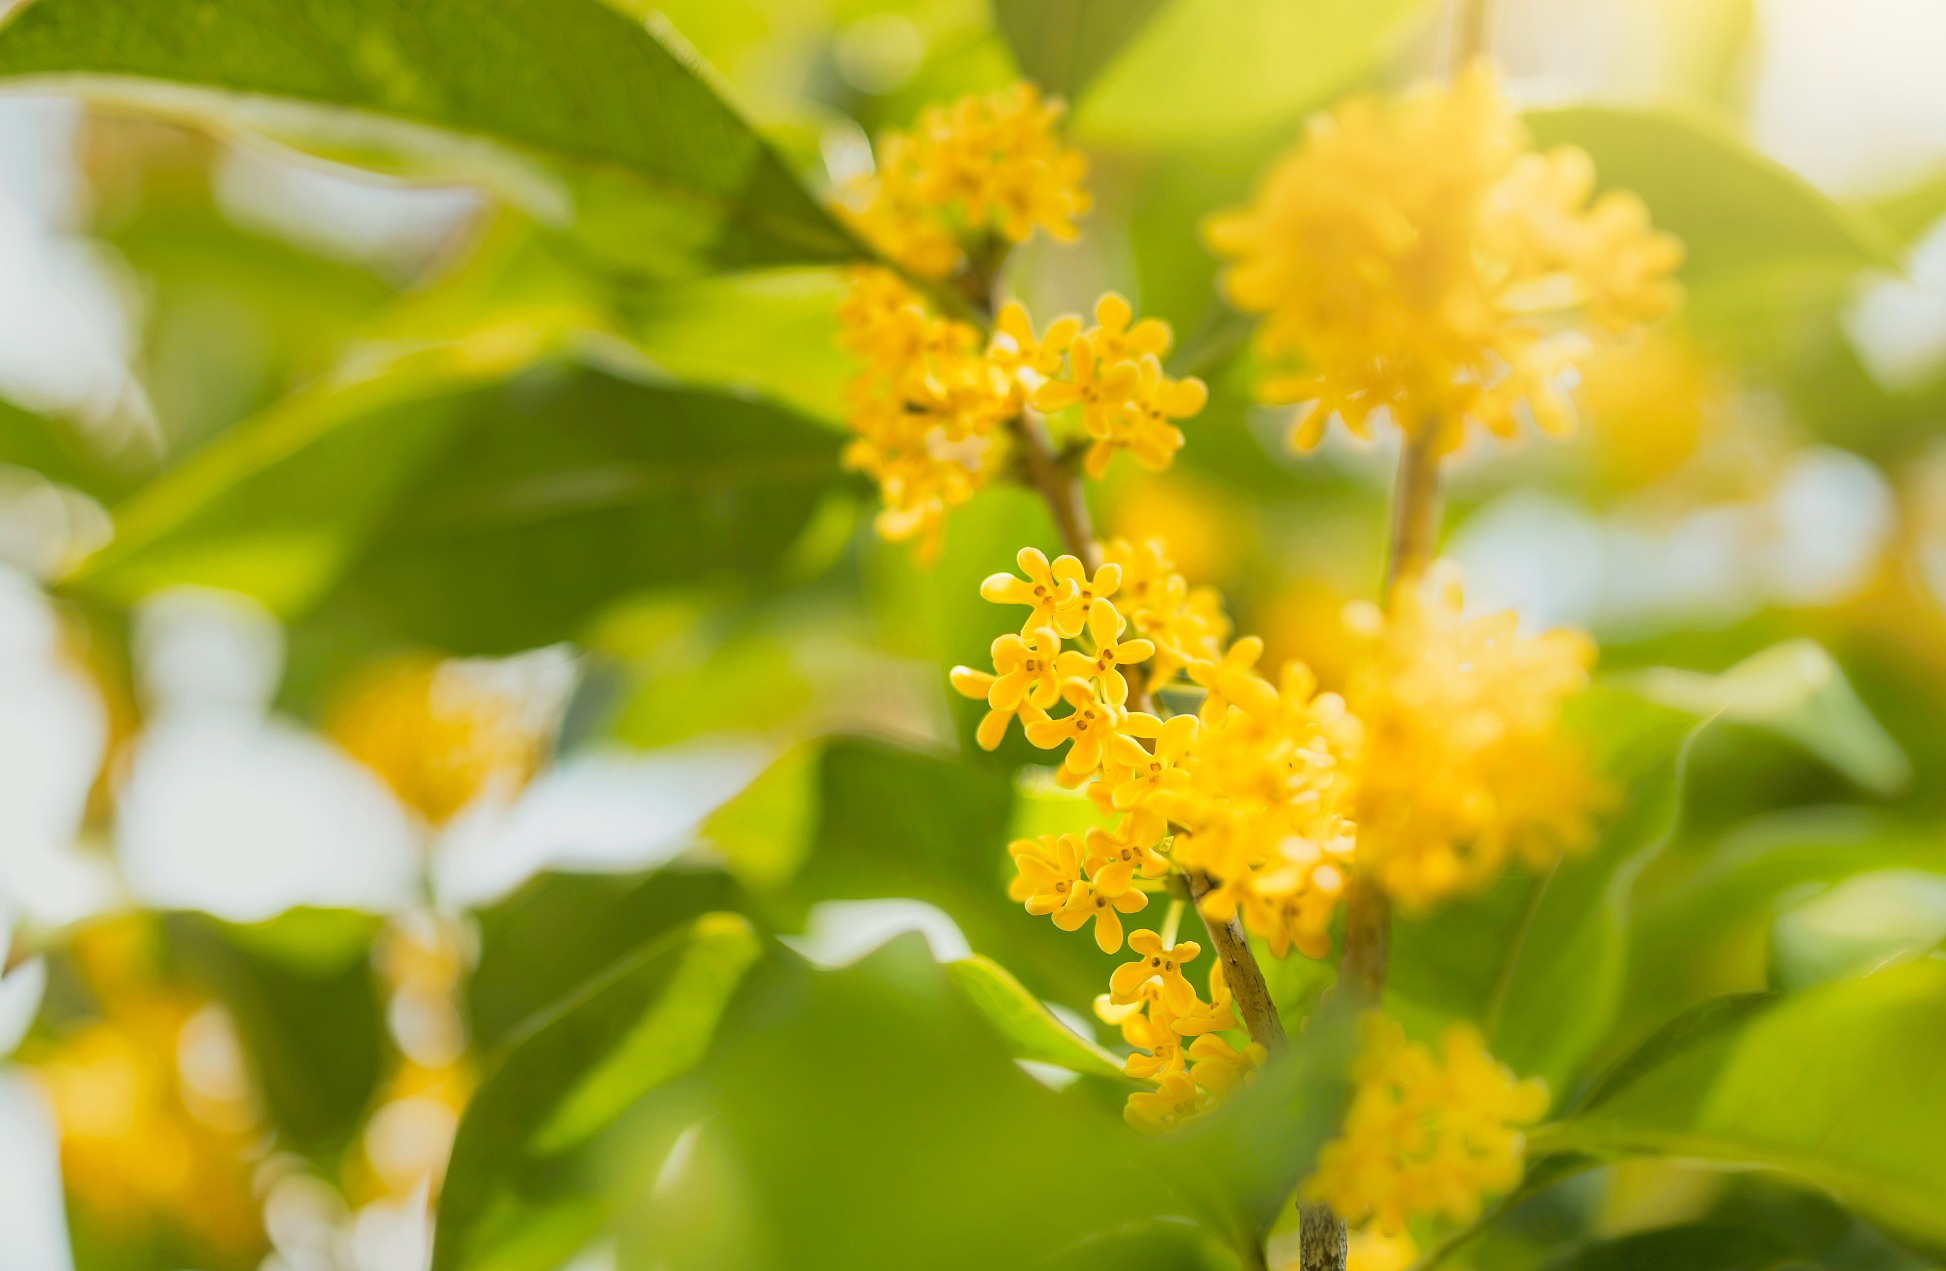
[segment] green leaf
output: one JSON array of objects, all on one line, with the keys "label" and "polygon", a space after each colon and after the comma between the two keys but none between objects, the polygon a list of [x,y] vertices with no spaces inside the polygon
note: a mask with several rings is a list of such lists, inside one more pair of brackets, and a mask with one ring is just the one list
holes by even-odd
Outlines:
[{"label": "green leaf", "polygon": [[321,383],[292,395],[235,429],[166,477],[151,483],[115,509],[116,538],[66,579],[68,586],[90,597],[125,605],[164,585],[190,583],[252,594],[282,618],[294,617],[319,600],[353,558],[363,534],[460,424],[462,394],[506,369],[497,359],[475,363],[447,348],[407,354],[381,374],[347,383]]},{"label": "green leaf", "polygon": [[810,852],[818,818],[818,780],[822,748],[818,742],[805,742],[785,753],[746,788],[716,811],[704,824],[699,833],[715,847],[733,876],[755,891],[769,892],[789,882]]},{"label": "green leaf", "polygon": [[671,1117],[693,1126],[688,1171],[700,1170],[704,1181],[685,1184],[660,1150],[624,1179],[615,1205],[623,1223],[617,1253],[621,1265],[685,1270],[731,1266],[847,1267],[859,1271],[987,1268],[1042,1258],[1058,1263],[1105,1232],[1183,1209],[1170,1194],[1149,1142],[1123,1124],[1118,1107],[1088,1097],[1084,1085],[1056,1095],[1017,1069],[998,1040],[914,934],[900,937],[842,971],[817,971],[787,954],[765,962],[728,1020],[708,1065],[706,1089],[689,1103],[665,1095]]},{"label": "green leaf", "polygon": [[612,602],[634,591],[728,579],[761,579],[779,568],[827,490],[847,480],[839,461],[840,439],[829,431],[770,405],[718,394],[649,385],[590,370],[546,367],[469,401],[464,420],[447,434],[447,446],[392,501],[342,585],[344,597],[407,633],[457,652],[511,652],[572,637]]},{"label": "green leaf", "polygon": [[1863,979],[1826,986],[1761,1004],[1739,1003],[1672,1047],[1664,1035],[1647,1046],[1663,1053],[1627,1062],[1628,1080],[1603,1082],[1603,1095],[1568,1120],[1536,1131],[1529,1141],[1534,1155],[1565,1151],[1612,1155],[1650,1155],[1782,1170],[1818,1185],[1864,1215],[1935,1249],[1946,1247],[1946,1212],[1937,1201],[1946,1191],[1946,1154],[1938,1150],[1940,1127],[1946,1124],[1946,1086],[1937,1080],[1936,1057],[1946,1042],[1946,960],[1926,958]]},{"label": "green leaf", "polygon": [[1300,5],[1278,0],[1230,0],[1217,6],[1194,0],[1169,0],[1099,75],[1077,105],[1076,134],[1089,142],[1143,151],[1202,147],[1241,134],[1293,130],[1302,117],[1369,73],[1401,37],[1409,20],[1426,6],[1421,0],[1314,0]]},{"label": "green leaf", "polygon": [[994,20],[1012,48],[1023,74],[1046,92],[1075,99],[1159,9],[1164,0],[993,0]]},{"label": "green leaf", "polygon": [[[567,202],[583,234],[615,254],[661,270],[847,259],[860,254],[853,240],[795,180],[776,154],[715,92],[684,50],[595,0],[508,4],[479,0],[161,0],[105,13],[79,0],[39,0],[0,28],[0,76],[30,78],[36,86],[118,98],[161,111],[274,133],[278,138],[356,162],[386,152],[434,158],[452,176],[473,168],[536,167],[519,182],[538,212]],[[308,117],[279,103],[329,109]]]},{"label": "green leaf", "polygon": [[1546,1271],[1765,1271],[1791,1261],[1798,1252],[1795,1245],[1778,1234],[1744,1226],[1704,1223],[1648,1231],[1585,1245],[1568,1256],[1546,1262]]},{"label": "green leaf", "polygon": [[762,948],[746,920],[735,914],[709,914],[649,945],[534,1021],[504,1046],[462,1119],[439,1204],[433,1271],[480,1267],[553,1267],[572,1256],[603,1216],[574,1161],[562,1159],[615,1121],[645,1094],[701,1060],[732,995]]},{"label": "green leaf", "polygon": [[1593,107],[1528,112],[1523,119],[1541,149],[1570,143],[1587,151],[1594,160],[1600,189],[1630,189],[1646,200],[1656,225],[1682,238],[1686,249],[1685,277],[1694,281],[1713,274],[1790,261],[1818,259],[1858,266],[1896,263],[1896,248],[1889,235],[1867,214],[1841,207],[1789,170],[1759,155],[1723,131],[1700,120],[1682,115]]},{"label": "green leaf", "polygon": [[1077,1072],[1114,1078],[1123,1076],[1123,1067],[1115,1057],[1094,1042],[1079,1035],[1054,1016],[1042,1002],[1031,995],[1006,969],[989,959],[978,955],[947,964],[948,976],[1007,1042],[1014,1058],[1053,1064]]},{"label": "green leaf", "polygon": [[505,899],[476,913],[480,943],[479,961],[466,985],[468,1015],[479,1047],[490,1052],[530,1020],[656,938],[705,912],[743,909],[746,903],[729,877],[718,871],[668,868],[640,876],[544,872]]},{"label": "green leaf", "polygon": [[309,911],[243,929],[196,914],[170,914],[165,919],[165,936],[172,958],[192,976],[206,984],[231,1011],[275,1125],[289,1145],[321,1162],[331,1161],[353,1136],[379,1084],[384,1053],[381,1009],[366,946],[355,940],[374,929],[362,916]]},{"label": "green leaf", "polygon": [[1633,686],[1647,699],[1702,717],[1719,715],[1727,720],[1761,726],[1788,738],[1875,794],[1893,794],[1911,778],[1911,764],[1899,746],[1858,697],[1844,672],[1826,650],[1806,637],[1775,644],[1715,676],[1674,668],[1651,668],[1636,675]]},{"label": "green leaf", "polygon": [[1777,988],[1794,991],[1820,984],[1864,975],[1926,955],[1946,940],[1946,875],[1908,870],[1891,870],[1857,875],[1784,911],[1772,922],[1770,980]]}]

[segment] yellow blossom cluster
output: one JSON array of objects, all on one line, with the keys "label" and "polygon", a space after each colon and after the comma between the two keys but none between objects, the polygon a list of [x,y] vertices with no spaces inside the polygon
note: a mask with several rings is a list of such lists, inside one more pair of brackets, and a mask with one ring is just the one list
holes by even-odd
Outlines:
[{"label": "yellow blossom cluster", "polygon": [[1427,1046],[1407,1041],[1403,1028],[1374,1013],[1363,1020],[1363,1049],[1353,1069],[1355,1090],[1340,1138],[1325,1146],[1304,1192],[1355,1224],[1370,1216],[1378,1230],[1390,1236],[1400,1233],[1409,1214],[1443,1213],[1463,1223],[1477,1215],[1482,1195],[1510,1188],[1520,1179],[1525,1140],[1517,1128],[1542,1117],[1549,1101],[1545,1085],[1537,1079],[1519,1081],[1488,1054],[1477,1032],[1465,1025],[1452,1025],[1442,1036],[1437,1057]]},{"label": "yellow blossom cluster", "polygon": [[1051,412],[1076,407],[1091,443],[1085,464],[1098,477],[1124,448],[1153,470],[1167,467],[1184,438],[1172,422],[1200,412],[1208,393],[1199,379],[1172,380],[1160,367],[1172,337],[1167,326],[1154,318],[1136,322],[1129,302],[1110,292],[1096,305],[1096,325],[1084,331],[1078,317],[1060,317],[1037,336],[1025,307],[1013,302],[1001,308],[984,349],[978,330],[965,322],[930,315],[919,295],[887,269],[867,267],[856,270],[839,311],[842,345],[865,364],[847,389],[848,423],[857,436],[846,449],[845,462],[878,482],[884,506],[876,522],[879,533],[892,542],[917,537],[922,558],[936,553],[946,512],[962,504],[1005,468],[1011,454],[1009,427],[1028,407]]},{"label": "yellow blossom cluster", "polygon": [[[1319,694],[1307,669],[1292,663],[1274,686],[1255,671],[1263,642],[1250,636],[1223,647],[1228,627],[1209,592],[1192,597],[1159,539],[1138,546],[1118,539],[1092,577],[1073,555],[1051,561],[1030,547],[1017,558],[1025,577],[996,574],[981,587],[986,599],[1030,608],[1023,630],[993,642],[994,672],[955,667],[952,681],[961,692],[988,702],[977,740],[991,750],[1017,714],[1030,744],[1046,749],[1068,746],[1056,780],[1084,790],[1116,827],[1096,830],[1070,851],[1055,845],[1016,851],[1022,901],[1072,930],[1092,916],[1104,951],[1120,948],[1119,912],[1137,912],[1136,875],[1151,879],[1178,869],[1207,881],[1203,916],[1224,923],[1236,914],[1279,955],[1293,945],[1314,958],[1328,951],[1328,925],[1347,878],[1354,836],[1346,814],[1362,729],[1336,694]],[[1204,693],[1200,711],[1167,719],[1129,707],[1131,676],[1151,692],[1180,670]],[[1144,673],[1156,661],[1165,674]]]},{"label": "yellow blossom cluster", "polygon": [[422,657],[385,662],[361,674],[332,708],[327,728],[338,744],[384,779],[402,801],[435,825],[446,820],[485,788],[496,783],[516,789],[529,778],[542,759],[543,738],[519,700],[459,664]]},{"label": "yellow blossom cluster", "polygon": [[1396,588],[1387,614],[1368,604],[1349,607],[1346,622],[1362,645],[1344,693],[1365,728],[1365,753],[1353,801],[1359,867],[1374,873],[1385,891],[1408,907],[1421,908],[1451,894],[1480,886],[1498,872],[1511,854],[1537,870],[1548,868],[1561,852],[1586,845],[1590,814],[1606,802],[1606,789],[1590,772],[1583,749],[1557,725],[1561,701],[1585,688],[1595,646],[1582,632],[1559,628],[1531,638],[1520,635],[1513,612],[1464,619],[1458,574],[1443,566]]},{"label": "yellow blossom cluster", "polygon": [[1124,1063],[1128,1075],[1156,1083],[1156,1088],[1129,1095],[1124,1118],[1138,1130],[1157,1134],[1202,1115],[1244,1081],[1268,1058],[1264,1047],[1253,1042],[1238,1048],[1221,1034],[1239,1027],[1220,961],[1211,966],[1208,1003],[1199,999],[1181,969],[1200,954],[1200,946],[1191,940],[1168,946],[1156,932],[1141,930],[1130,936],[1130,948],[1142,957],[1118,968],[1111,978],[1110,992],[1096,998],[1095,1011],[1107,1023],[1118,1026],[1133,1052]]},{"label": "yellow blossom cluster", "polygon": [[967,243],[993,232],[1016,244],[1027,239],[1037,224],[1061,240],[1077,237],[1073,219],[1090,209],[1091,197],[1081,186],[1087,166],[1084,156],[1061,142],[1054,130],[1066,108],[1059,100],[1043,100],[1031,84],[1021,82],[988,97],[966,96],[949,106],[929,107],[910,131],[886,133],[876,147],[876,170],[855,183],[840,206],[860,234],[887,257],[921,277],[940,279],[953,274],[965,262]]},{"label": "yellow blossom cluster", "polygon": [[1474,68],[1449,89],[1431,86],[1396,103],[1357,99],[1313,123],[1304,141],[1273,168],[1250,207],[1211,220],[1206,237],[1231,263],[1223,281],[1236,307],[1265,315],[1256,348],[1273,372],[1259,388],[1267,401],[1316,403],[1298,419],[1293,441],[1304,448],[1316,443],[1334,413],[1360,437],[1368,433],[1370,412],[1382,407],[1410,434],[1431,430],[1439,454],[1458,446],[1468,417],[1504,437],[1515,430],[1515,405],[1524,401],[1539,427],[1559,433],[1572,426],[1562,375],[1589,347],[1588,333],[1623,333],[1669,313],[1680,296],[1671,276],[1683,257],[1678,241],[1652,229],[1645,205],[1632,193],[1611,190],[1590,202],[1596,174],[1586,153],[1568,146],[1536,154],[1486,69]]},{"label": "yellow blossom cluster", "polygon": [[79,1213],[76,1219],[118,1239],[142,1240],[163,1227],[214,1261],[239,1264],[259,1258],[266,1242],[251,1190],[250,1156],[260,1136],[257,1098],[228,1017],[222,1010],[158,976],[152,965],[152,932],[141,918],[127,918],[92,927],[77,939],[74,950],[101,1015],[51,1043],[31,1042],[23,1057],[48,1098],[60,1134],[62,1178]]}]

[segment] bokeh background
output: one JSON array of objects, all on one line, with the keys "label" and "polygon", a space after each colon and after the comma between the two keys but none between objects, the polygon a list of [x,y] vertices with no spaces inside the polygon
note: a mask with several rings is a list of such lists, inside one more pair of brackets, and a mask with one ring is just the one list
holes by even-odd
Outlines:
[{"label": "bokeh background", "polygon": [[[834,1265],[864,1224],[887,1249],[922,1249],[936,1216],[992,1206],[985,1180],[1015,1170],[1038,1090],[950,1011],[934,959],[990,953],[1081,1028],[1107,961],[1026,921],[1001,893],[1005,839],[1082,816],[1024,750],[980,755],[944,668],[976,659],[999,628],[976,582],[1052,531],[1030,494],[997,488],[954,515],[936,567],[872,537],[873,491],[838,466],[847,362],[832,344],[839,269],[789,266],[709,275],[670,265],[685,227],[605,217],[598,189],[574,204],[506,155],[458,151],[397,181],[317,157],[359,158],[364,138],[286,148],[307,131],[270,109],[216,115],[159,95],[12,80],[0,103],[0,901],[10,937],[0,1008],[0,1266],[9,1271],[419,1271],[455,1124],[495,1054],[535,1013],[659,932],[704,911],[742,912],[807,959],[771,975],[706,1094],[678,1088],[544,1194],[586,1199],[560,1267]],[[1633,886],[1626,981],[1604,1053],[1618,1054],[1690,1002],[1938,945],[1946,921],[1946,75],[1946,8],[1921,0],[1495,0],[1491,54],[1540,142],[1573,140],[1689,244],[1681,319],[1586,366],[1574,439],[1469,444],[1452,462],[1445,551],[1466,568],[1469,608],[1592,630],[1614,683],[1655,667],[1717,673],[1783,643],[1803,689],[1783,712],[1679,675],[1654,679],[1664,700],[1727,713],[1695,746],[1678,834]],[[1090,156],[1097,204],[1075,246],[1035,238],[1010,263],[1005,285],[1043,314],[1082,309],[1110,288],[1166,320],[1214,395],[1168,474],[1116,468],[1095,511],[1107,533],[1165,534],[1186,576],[1222,587],[1239,626],[1334,681],[1342,604],[1376,594],[1392,440],[1290,453],[1283,412],[1249,404],[1245,329],[1220,304],[1198,223],[1236,201],[1310,113],[1361,87],[1401,88],[1435,67],[1440,6],[1402,1],[1130,0],[1121,30],[1049,31],[1068,7],[966,0],[690,0],[615,4],[692,50],[814,190],[868,168],[871,136],[933,103],[1030,75],[1074,93],[1071,134]],[[1627,1165],[1589,1173],[1531,1203],[1476,1253],[1481,1266],[1536,1267],[1585,1241],[1706,1219],[1784,1231],[1802,1258],[1846,1268],[1926,1266],[1815,1192],[1777,1177]],[[1104,1265],[1223,1266],[1224,1253],[1183,1227],[1145,1231],[1097,1252]],[[790,1209],[773,1180],[833,1174]],[[857,978],[818,978],[893,939]],[[995,1256],[1028,1237],[994,1213]],[[1292,967],[1278,992],[1301,1001],[1316,977]]]}]

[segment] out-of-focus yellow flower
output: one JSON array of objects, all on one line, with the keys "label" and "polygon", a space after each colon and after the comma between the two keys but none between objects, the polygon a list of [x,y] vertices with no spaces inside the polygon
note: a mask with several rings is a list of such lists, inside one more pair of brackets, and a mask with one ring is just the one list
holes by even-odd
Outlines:
[{"label": "out-of-focus yellow flower", "polygon": [[1173,471],[1163,475],[1144,475],[1126,482],[1116,489],[1110,521],[1117,537],[1137,544],[1159,538],[1167,542],[1174,569],[1205,582],[1218,583],[1235,576],[1237,564],[1254,534],[1249,521],[1235,510],[1234,501],[1218,489]]},{"label": "out-of-focus yellow flower", "polygon": [[1561,701],[1585,688],[1595,646],[1584,633],[1563,629],[1523,638],[1513,613],[1464,620],[1457,572],[1442,566],[1397,588],[1389,615],[1370,605],[1347,606],[1347,625],[1364,640],[1362,655],[1347,682],[1346,697],[1366,727],[1366,746],[1355,799],[1359,867],[1374,874],[1388,893],[1414,909],[1488,881],[1513,854],[1536,869],[1548,867],[1561,852],[1586,845],[1589,815],[1607,801],[1605,787],[1589,772],[1582,747],[1557,727]]},{"label": "out-of-focus yellow flower", "polygon": [[1408,1231],[1389,1235],[1374,1227],[1349,1233],[1346,1266],[1345,1271],[1405,1271],[1419,1256],[1418,1248]]},{"label": "out-of-focus yellow flower", "polygon": [[885,255],[921,277],[946,278],[962,265],[969,242],[992,232],[1016,243],[1025,241],[1037,224],[1059,239],[1072,239],[1078,234],[1072,220],[1088,210],[1092,199],[1081,184],[1088,168],[1084,156],[1061,143],[1054,130],[1066,108],[1059,100],[1043,100],[1033,85],[1022,82],[986,97],[966,96],[949,106],[928,108],[910,131],[886,133],[876,148],[877,171],[856,181],[839,205],[860,233]]},{"label": "out-of-focus yellow flower", "polygon": [[80,936],[77,951],[102,1016],[51,1045],[30,1045],[23,1057],[49,1097],[60,1134],[63,1179],[81,1220],[120,1234],[162,1226],[226,1262],[246,1261],[264,1249],[264,1236],[250,1189],[250,1153],[259,1115],[245,1064],[225,1014],[180,988],[162,981],[141,961],[139,920],[110,923]]},{"label": "out-of-focus yellow flower", "polygon": [[384,663],[358,678],[330,713],[327,729],[340,746],[383,778],[401,800],[435,823],[443,822],[488,786],[500,783],[511,789],[525,782],[542,760],[544,738],[522,702],[463,664],[427,658],[411,658]]},{"label": "out-of-focus yellow flower", "polygon": [[1608,483],[1625,489],[1646,485],[1674,473],[1719,426],[1728,412],[1729,388],[1699,353],[1660,328],[1633,339],[1601,345],[1580,365],[1576,401],[1593,443],[1597,463]]},{"label": "out-of-focus yellow flower", "polygon": [[1267,315],[1257,336],[1257,351],[1274,372],[1259,388],[1266,400],[1317,403],[1298,420],[1293,440],[1301,447],[1315,444],[1333,413],[1361,437],[1380,406],[1408,433],[1433,432],[1440,453],[1457,447],[1469,417],[1502,437],[1514,432],[1516,403],[1524,402],[1541,428],[1563,432],[1573,420],[1560,377],[1588,347],[1587,333],[1624,331],[1668,314],[1680,297],[1671,275],[1682,259],[1679,242],[1651,228],[1646,207],[1632,194],[1612,190],[1591,202],[1595,170],[1585,153],[1567,146],[1536,154],[1486,71],[1476,66],[1451,89],[1428,87],[1394,103],[1358,98],[1312,124],[1303,143],[1273,166],[1251,207],[1213,219],[1206,229],[1211,246],[1232,260],[1223,284],[1237,308]]},{"label": "out-of-focus yellow flower", "polygon": [[1356,1087],[1341,1137],[1322,1149],[1316,1174],[1305,1184],[1305,1196],[1326,1203],[1353,1225],[1370,1218],[1379,1232],[1396,1237],[1411,1214],[1443,1214],[1462,1222],[1477,1216],[1482,1195],[1507,1190],[1520,1180],[1525,1140],[1516,1127],[1537,1121],[1547,1108],[1547,1087],[1537,1079],[1519,1081],[1487,1053],[1476,1030],[1454,1024],[1442,1036],[1437,1057],[1424,1045],[1407,1041],[1403,1028],[1374,1013],[1363,1020],[1363,1048],[1353,1070]]}]

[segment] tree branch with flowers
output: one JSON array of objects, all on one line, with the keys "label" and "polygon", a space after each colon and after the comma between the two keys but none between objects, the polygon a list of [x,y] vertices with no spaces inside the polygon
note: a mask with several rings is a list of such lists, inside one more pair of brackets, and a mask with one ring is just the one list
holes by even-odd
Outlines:
[{"label": "tree branch with flowers", "polygon": [[[1384,607],[1354,606],[1345,617],[1361,653],[1341,691],[1323,692],[1302,662],[1262,668],[1263,641],[1234,634],[1216,593],[1176,573],[1163,538],[1095,540],[1082,478],[1100,479],[1123,450],[1151,471],[1168,467],[1209,395],[1202,382],[1165,371],[1172,333],[1113,293],[1099,300],[1092,325],[1066,315],[1040,329],[1016,300],[981,325],[992,257],[967,245],[1041,228],[1066,239],[1088,204],[1082,159],[1055,135],[1059,111],[1028,87],[927,112],[913,132],[881,140],[879,175],[854,192],[853,224],[904,270],[974,301],[967,317],[935,316],[921,292],[887,268],[857,269],[842,311],[845,345],[867,365],[851,385],[853,442],[845,458],[880,484],[879,533],[933,555],[954,509],[995,479],[1018,479],[1041,494],[1067,551],[1053,560],[1030,546],[980,594],[1027,612],[1020,628],[993,641],[993,669],[954,668],[953,687],[988,706],[976,738],[992,750],[1017,718],[1030,745],[1064,752],[1053,779],[1086,793],[1105,825],[1009,845],[1017,873],[1008,894],[1066,931],[1089,927],[1103,952],[1132,951],[1095,1006],[1129,1045],[1127,1121],[1146,1134],[1168,1134],[1209,1113],[1290,1042],[1251,942],[1270,956],[1329,960],[1337,930],[1339,996],[1369,1014],[1346,1126],[1305,1185],[1308,1266],[1343,1265],[1343,1221],[1357,1225],[1351,1264],[1370,1266],[1416,1212],[1464,1219],[1519,1178],[1522,1126],[1545,1112],[1547,1092],[1498,1066],[1471,1029],[1456,1025],[1431,1052],[1380,1016],[1391,905],[1421,910],[1483,886],[1512,862],[1538,870],[1583,847],[1608,794],[1557,721],[1561,702],[1584,688],[1594,646],[1575,631],[1523,637],[1509,615],[1467,619],[1452,571],[1434,565],[1439,462],[1476,426],[1504,438],[1526,417],[1551,433],[1571,426],[1561,373],[1594,345],[1669,313],[1681,250],[1625,192],[1593,198],[1593,166],[1579,150],[1532,151],[1485,69],[1474,65],[1450,88],[1424,87],[1395,102],[1359,98],[1325,117],[1270,171],[1252,204],[1208,223],[1233,306],[1263,316],[1254,341],[1263,400],[1293,404],[1292,444],[1315,447],[1333,419],[1363,438],[1385,419],[1401,439]],[[1217,952],[1203,997],[1189,973],[1204,947],[1178,937],[1174,915],[1191,903]],[[1164,895],[1175,898],[1163,932],[1123,925]]]}]

